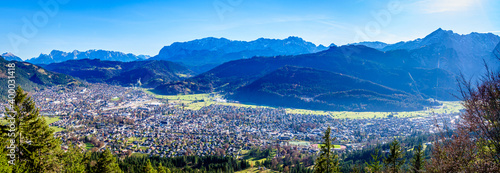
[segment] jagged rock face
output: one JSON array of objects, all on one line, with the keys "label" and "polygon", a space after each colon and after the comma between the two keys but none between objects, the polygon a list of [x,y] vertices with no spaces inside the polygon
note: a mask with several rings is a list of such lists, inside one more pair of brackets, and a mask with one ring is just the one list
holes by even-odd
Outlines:
[{"label": "jagged rock face", "polygon": [[[167,60],[176,62],[180,62],[189,66],[202,66],[211,65],[211,67],[233,60],[250,58],[256,56],[294,55],[318,52],[327,49],[327,48],[321,45],[317,46],[310,42],[305,41],[301,38],[297,37],[289,37],[285,39],[268,39],[262,38],[252,41],[234,41],[223,38],[217,38],[209,37],[201,39],[185,42],[177,42],[162,48],[157,56],[150,59],[159,60]],[[209,68],[201,71],[202,72],[209,70]]]},{"label": "jagged rock face", "polygon": [[65,61],[69,60],[90,59],[96,59],[114,61],[118,61],[127,62],[146,59],[150,57],[143,55],[126,54],[121,52],[101,50],[90,50],[82,52],[76,50],[72,52],[65,52],[57,50],[53,50],[48,54],[42,54],[38,57],[27,60],[27,62],[38,64],[45,64],[56,63]]}]

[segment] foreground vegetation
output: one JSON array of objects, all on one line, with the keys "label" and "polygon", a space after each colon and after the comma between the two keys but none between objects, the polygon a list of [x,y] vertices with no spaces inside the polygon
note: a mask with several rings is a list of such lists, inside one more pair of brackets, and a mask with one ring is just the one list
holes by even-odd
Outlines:
[{"label": "foreground vegetation", "polygon": [[[441,127],[442,131],[433,137],[416,138],[416,140],[408,138],[402,143],[395,139],[388,145],[383,145],[371,150],[371,158],[367,157],[367,151],[354,152],[354,154],[349,153],[343,158],[344,164],[339,163],[337,155],[330,150],[332,143],[330,139],[330,129],[328,128],[324,135],[322,148],[320,156],[316,159],[314,171],[318,172],[417,172],[500,172],[500,166],[500,73],[489,72],[482,77],[478,84],[474,84],[462,77],[460,81],[461,94],[465,111],[461,114],[462,122],[456,124],[456,129],[451,131],[449,127]],[[426,147],[421,143],[426,139],[432,141],[432,145]],[[416,142],[420,144],[415,145]],[[378,149],[381,148],[383,152]]]}]

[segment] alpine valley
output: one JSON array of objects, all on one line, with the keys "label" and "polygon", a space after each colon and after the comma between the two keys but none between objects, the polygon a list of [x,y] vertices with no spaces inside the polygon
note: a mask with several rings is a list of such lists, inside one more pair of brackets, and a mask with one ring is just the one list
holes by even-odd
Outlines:
[{"label": "alpine valley", "polygon": [[447,101],[456,100],[458,93],[456,80],[462,73],[464,77],[474,79],[484,72],[486,63],[491,70],[497,70],[499,66],[497,57],[500,51],[500,37],[490,33],[473,33],[461,35],[440,28],[421,39],[391,44],[380,42],[363,42],[340,46],[332,44],[328,47],[313,44],[298,37],[289,37],[285,39],[268,39],[262,38],[252,41],[235,41],[223,38],[206,38],[185,42],[177,42],[162,48],[157,56],[136,55],[104,50],[74,51],[70,53],[55,50],[23,62],[10,52],[3,55],[5,63],[12,60],[24,69],[34,73],[26,73],[21,81],[24,85],[35,86],[39,85],[66,84],[83,81],[94,83],[105,83],[126,86],[139,86],[150,89],[155,93],[169,95],[211,93],[216,92],[230,100],[260,105],[320,110],[351,111],[414,111],[441,104],[435,100]]}]

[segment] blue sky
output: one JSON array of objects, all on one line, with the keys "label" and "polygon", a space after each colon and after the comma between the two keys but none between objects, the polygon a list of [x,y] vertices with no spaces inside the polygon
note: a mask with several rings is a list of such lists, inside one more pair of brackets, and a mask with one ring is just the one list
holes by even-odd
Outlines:
[{"label": "blue sky", "polygon": [[289,36],[297,36],[317,44],[329,45],[333,43],[340,45],[362,41],[381,41],[391,43],[421,38],[440,27],[461,34],[467,34],[471,32],[490,32],[500,35],[500,2],[493,0],[386,0],[377,1],[365,0],[339,0],[311,1],[287,0],[214,0],[154,1],[110,0],[106,1],[88,0],[28,0],[24,1],[1,1],[0,6],[2,26],[0,28],[0,52],[11,52],[26,60],[42,53],[48,54],[53,49],[65,51],[97,49],[111,50],[137,54],[156,55],[162,47],[173,43],[208,37],[223,37],[233,40],[243,40],[248,41],[263,37],[283,39]]}]

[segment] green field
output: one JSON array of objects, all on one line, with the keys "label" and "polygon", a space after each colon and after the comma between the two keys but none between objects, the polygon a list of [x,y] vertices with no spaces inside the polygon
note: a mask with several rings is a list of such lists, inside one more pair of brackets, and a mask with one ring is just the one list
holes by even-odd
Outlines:
[{"label": "green field", "polygon": [[119,97],[115,97],[110,100],[112,101],[117,101],[121,99]]},{"label": "green field", "polygon": [[[333,145],[334,148],[340,149],[341,147],[341,145]],[[325,144],[318,144],[318,148],[319,148]]]},{"label": "green field", "polygon": [[318,111],[314,110],[296,109],[286,109],[287,113],[300,114],[308,114],[325,115],[329,115],[335,118],[353,118],[357,119],[364,118],[385,118],[392,114],[393,116],[398,117],[418,117],[427,116],[431,115],[435,113],[458,113],[463,107],[459,101],[440,101],[443,105],[439,107],[435,108],[430,108],[426,110],[418,111],[414,111],[392,112],[361,112],[339,111]]},{"label": "green field", "polygon": [[[58,117],[50,117],[44,116],[45,119],[47,124],[51,124],[52,123],[60,120],[60,118]],[[66,129],[58,127],[52,126],[49,127],[55,131],[53,132],[58,132]],[[2,118],[1,120],[0,118],[0,124],[6,124],[8,123],[7,120],[6,120]]]},{"label": "green field", "polygon": [[135,152],[131,154],[133,155],[131,156],[138,157],[144,157],[149,155],[144,153],[139,153]]},{"label": "green field", "polygon": [[176,95],[161,95],[153,93],[151,90],[143,89],[146,93],[153,95],[157,98],[159,98],[171,100],[175,100],[190,101],[201,100],[209,98],[209,94],[199,94],[181,95],[182,94]]},{"label": "green field", "polygon": [[[262,163],[262,162],[266,160],[266,158],[261,158],[251,157],[246,154],[250,151],[248,150],[241,150],[241,154],[243,155],[243,159],[244,159],[250,163],[252,165],[256,165],[254,164],[258,161]],[[276,151],[271,151],[270,156],[273,157],[276,155]]]},{"label": "green field", "polygon": [[138,141],[143,142],[147,139],[145,138],[140,138],[134,137],[130,137],[128,138],[127,139],[127,144],[126,142],[127,145],[133,143],[134,141]]},{"label": "green field", "polygon": [[[208,106],[213,104],[224,105],[233,106],[246,107],[250,107],[254,108],[259,107],[265,107],[267,106],[250,105],[246,104],[234,103],[228,103],[218,102],[214,101],[214,99],[219,98],[221,98],[221,96],[216,94],[197,94],[181,95],[183,94],[177,95],[159,95],[154,93],[149,90],[144,89],[145,92],[149,94],[154,95],[156,98],[167,99],[171,102],[177,103],[178,107],[182,107],[182,104],[184,104],[184,108],[187,109],[194,110],[198,110],[205,106]],[[203,100],[202,103],[198,101]]]},{"label": "green field", "polygon": [[[340,111],[323,111],[302,109],[298,109],[286,108],[286,112],[292,114],[304,114],[327,115],[331,116],[335,118],[351,118],[355,119],[374,118],[386,118],[390,115],[393,115],[395,117],[407,117],[411,118],[428,116],[432,115],[436,113],[457,113],[463,108],[460,101],[439,101],[443,104],[441,106],[420,111],[413,111],[391,112],[362,112]],[[184,105],[184,108],[187,109],[197,110],[205,106],[208,106],[214,104],[243,107],[260,108],[272,108],[267,106],[252,105],[248,104],[234,103],[225,103],[212,101],[216,98],[221,98],[221,95],[211,94],[201,94],[179,95],[159,95],[152,92],[148,90],[143,90],[146,92],[153,95],[157,98],[167,99],[171,102],[177,102],[179,106]],[[193,102],[197,100],[205,100],[202,102]]]},{"label": "green field", "polygon": [[89,150],[93,148],[95,146],[93,144],[89,143],[85,143],[86,146],[85,147],[86,150]]},{"label": "green field", "polygon": [[49,124],[50,124],[60,120],[60,118],[58,117],[45,117],[45,119],[48,125]]},{"label": "green field", "polygon": [[252,168],[247,168],[247,169],[235,172],[236,173],[268,173],[277,172],[269,169],[268,169],[264,171],[260,171],[259,172],[258,167],[250,167]]},{"label": "green field", "polygon": [[[51,124],[52,123],[60,120],[60,118],[58,117],[45,117],[47,124]],[[52,126],[49,127],[55,131],[53,132],[57,132],[65,130],[66,129],[58,127]]]}]

